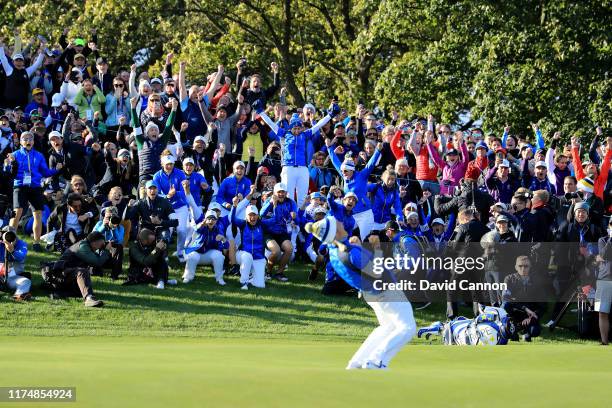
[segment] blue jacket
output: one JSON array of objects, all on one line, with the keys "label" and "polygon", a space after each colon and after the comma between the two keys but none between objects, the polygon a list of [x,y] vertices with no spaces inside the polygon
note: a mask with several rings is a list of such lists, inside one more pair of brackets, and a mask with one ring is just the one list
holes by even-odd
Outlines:
[{"label": "blue jacket", "polygon": [[251,254],[254,260],[263,259],[265,258],[264,228],[268,228],[270,224],[274,222],[273,218],[268,220],[261,219],[253,226],[244,220],[238,219],[236,216],[236,208],[232,206],[231,215],[231,222],[241,230],[241,245],[239,249]]},{"label": "blue jacket", "polygon": [[[14,187],[19,187],[24,185],[23,182],[25,174],[27,173],[30,168],[31,182],[30,186],[35,187],[40,187],[42,182],[42,177],[51,177],[58,173],[58,170],[48,168],[45,158],[41,153],[33,149],[28,152],[24,147],[22,147],[14,153],[15,161],[12,166],[17,165],[17,171],[13,183]],[[5,171],[10,171],[10,168],[5,168]]]},{"label": "blue jacket", "polygon": [[267,222],[266,225],[267,226],[266,230],[276,234],[287,233],[287,226],[292,220],[290,213],[293,212],[297,213],[297,207],[294,201],[286,197],[282,203],[278,202],[276,206],[273,205],[270,197],[263,205],[260,211],[260,216],[266,220],[271,220],[274,222]]},{"label": "blue jacket", "polygon": [[103,220],[99,220],[96,224],[92,230],[103,233],[106,241],[112,241],[118,244],[123,244],[124,234],[124,226],[120,225],[113,229],[107,228],[104,225]]},{"label": "blue jacket", "polygon": [[[201,183],[207,183],[206,179],[201,173],[194,172],[189,176],[185,175],[186,179],[188,179],[190,184],[190,191],[197,205],[200,206],[202,205],[201,196]],[[209,184],[209,190],[212,188]]]},{"label": "blue jacket", "polygon": [[336,245],[332,244],[328,245],[329,253],[330,263],[334,271],[349,285],[358,290],[371,290],[371,286],[367,282],[363,282],[361,278],[362,271],[368,264],[372,260],[373,256],[369,251],[361,247],[350,244],[347,237],[343,242],[349,249],[348,254],[342,254]]},{"label": "blue jacket", "polygon": [[307,129],[296,136],[291,131],[287,131],[283,128],[279,128],[278,133],[270,132],[269,136],[272,140],[280,142],[280,138],[284,138],[283,149],[283,166],[306,166],[310,163],[309,144],[314,143],[315,139],[319,138],[320,136],[318,132],[313,133],[311,129]]},{"label": "blue jacket", "polygon": [[[17,239],[15,243],[15,248],[12,253],[8,254],[8,261],[12,263],[24,263],[26,258],[27,252],[27,243],[21,239]],[[0,263],[6,263],[6,259],[7,255],[4,245],[0,245]]]},{"label": "blue jacket", "polygon": [[212,249],[220,250],[221,251],[228,248],[229,244],[227,241],[223,242],[215,240],[217,235],[221,235],[225,236],[224,231],[221,230],[218,224],[214,224],[216,225],[211,229],[206,226],[204,226],[196,231],[194,240],[191,243],[189,247],[185,248],[185,255],[195,251],[200,253],[204,253]]},{"label": "blue jacket", "polygon": [[233,174],[222,181],[216,196],[216,201],[220,204],[225,207],[225,204],[232,204],[232,199],[240,193],[244,197],[246,197],[250,191],[251,181],[247,177],[243,177],[239,182]]},{"label": "blue jacket", "polygon": [[[374,168],[381,155],[380,151],[376,149],[374,154],[367,163],[363,170],[354,172],[353,177],[349,180],[344,179],[344,193],[354,192],[358,198],[358,201],[352,213],[356,214],[367,211],[371,208],[371,203],[367,196],[367,181],[370,174]],[[330,151],[330,157],[334,166],[338,172],[338,173],[342,175],[341,166],[342,164],[336,154],[332,151]]]},{"label": "blue jacket", "polygon": [[330,211],[337,220],[338,222],[342,222],[345,229],[349,236],[351,236],[356,223],[353,215],[353,211],[349,212],[343,204],[336,202],[332,194],[330,193],[327,198],[328,203],[330,208]]},{"label": "blue jacket", "polygon": [[375,223],[385,223],[391,219],[391,209],[394,209],[398,222],[403,221],[404,217],[402,211],[401,202],[397,185],[390,189],[380,183],[370,183],[368,186],[368,191],[371,197],[373,214]]},{"label": "blue jacket", "polygon": [[130,102],[128,97],[117,99],[112,91],[106,95],[105,107],[105,111],[107,115],[107,118],[105,122],[106,126],[115,126],[119,125],[119,116],[122,115],[126,118],[126,124],[130,124]]},{"label": "blue jacket", "polygon": [[182,181],[186,179],[185,173],[181,170],[174,168],[170,174],[166,174],[163,169],[156,172],[153,177],[153,181],[158,188],[160,197],[166,197],[173,185],[176,191],[175,195],[171,198],[169,200],[175,210],[187,205],[188,205],[186,199],[182,184]]}]

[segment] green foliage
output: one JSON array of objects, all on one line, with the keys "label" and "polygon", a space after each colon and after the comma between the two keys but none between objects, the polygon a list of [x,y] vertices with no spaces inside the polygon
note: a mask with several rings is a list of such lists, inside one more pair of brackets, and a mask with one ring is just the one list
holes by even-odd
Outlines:
[{"label": "green foliage", "polygon": [[500,2],[489,0],[435,1],[409,0],[342,0],[335,2],[315,0],[285,0],[276,2],[201,0],[151,0],[145,3],[132,0],[94,0],[86,2],[58,2],[9,1],[0,6],[4,21],[0,31],[4,37],[12,36],[12,27],[21,26],[24,39],[42,32],[56,41],[65,26],[70,28],[69,37],[82,36],[89,38],[88,29],[98,28],[101,54],[108,56],[114,67],[125,67],[134,62],[135,52],[146,47],[148,54],[141,69],[150,69],[153,76],[161,70],[167,53],[175,52],[175,61],[186,60],[189,81],[201,82],[222,63],[227,75],[234,81],[236,60],[243,55],[248,58],[249,72],[260,72],[266,84],[271,80],[270,61],[279,62],[282,84],[288,89],[290,102],[300,105],[309,100],[322,107],[335,94],[349,110],[361,98],[368,104],[376,101],[388,111],[395,109],[409,115],[433,113],[444,122],[457,123],[464,112],[481,119],[486,130],[499,132],[507,122],[516,133],[530,133],[529,124],[538,121],[546,134],[560,129],[565,137],[575,133],[591,133],[595,122],[609,128],[611,112],[609,70],[612,65],[610,3],[590,0],[580,2],[527,0]]}]

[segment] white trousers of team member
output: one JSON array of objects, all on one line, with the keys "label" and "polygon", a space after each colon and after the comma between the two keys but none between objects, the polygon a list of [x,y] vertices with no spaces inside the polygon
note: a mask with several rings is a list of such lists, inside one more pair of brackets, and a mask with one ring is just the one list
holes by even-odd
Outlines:
[{"label": "white trousers of team member", "polygon": [[349,362],[349,367],[361,367],[369,362],[382,367],[386,367],[392,359],[405,344],[409,342],[416,333],[416,324],[410,302],[406,299],[402,292],[396,291],[387,291],[377,295],[366,294],[366,300],[369,306],[374,310],[379,324],[368,337]]},{"label": "white trousers of team member", "polygon": [[303,204],[306,195],[307,195],[309,187],[309,175],[308,168],[304,166],[295,167],[289,166],[283,166],[281,173],[281,182],[287,186],[287,197],[294,200],[294,192],[295,192],[297,199],[295,200],[298,208]]},{"label": "white trousers of team member", "polygon": [[364,211],[353,215],[356,225],[359,229],[360,237],[362,241],[369,235],[375,225],[373,213],[371,209]]},{"label": "white trousers of team member", "polygon": [[254,260],[251,253],[241,250],[236,253],[236,258],[237,262],[240,266],[240,284],[250,283],[255,287],[261,288],[265,288],[265,276],[266,260],[265,258]]},{"label": "white trousers of team member", "polygon": [[217,281],[223,278],[224,271],[223,266],[225,257],[221,251],[214,249],[210,249],[204,253],[200,253],[196,251],[190,253],[185,257],[186,261],[185,270],[184,269],[183,279],[190,281],[194,279],[196,269],[198,265],[213,265],[214,275]]},{"label": "white trousers of team member", "polygon": [[188,206],[182,206],[182,207],[175,209],[173,214],[168,217],[171,219],[178,219],[177,236],[177,254],[180,255],[184,253],[184,248],[185,242],[187,238],[189,230],[189,224],[190,214]]}]

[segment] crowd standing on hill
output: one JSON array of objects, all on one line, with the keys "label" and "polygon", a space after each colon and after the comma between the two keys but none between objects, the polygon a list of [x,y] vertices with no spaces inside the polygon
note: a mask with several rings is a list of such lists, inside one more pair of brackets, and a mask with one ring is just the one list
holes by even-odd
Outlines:
[{"label": "crowd standing on hill", "polygon": [[[199,265],[211,265],[218,285],[225,285],[225,274],[238,275],[240,289],[264,288],[269,278],[284,282],[291,278],[291,261],[297,258],[312,264],[309,280],[324,274],[324,295],[352,294],[356,288],[338,277],[328,263],[328,248],[303,227],[332,213],[355,243],[401,242],[409,237],[418,237],[439,252],[451,244],[482,241],[531,243],[550,242],[576,243],[576,253],[564,254],[563,267],[543,273],[549,263],[541,258],[529,261],[532,271],[547,280],[560,302],[577,270],[588,266],[592,272],[589,284],[594,290],[603,344],[608,342],[608,316],[612,299],[611,240],[612,189],[611,184],[612,137],[595,125],[590,145],[581,146],[575,136],[566,144],[559,132],[547,136],[533,123],[533,138],[514,134],[510,126],[486,135],[481,128],[459,129],[435,121],[433,116],[403,119],[393,112],[390,118],[359,103],[353,113],[340,108],[336,99],[319,107],[309,103],[301,107],[288,107],[277,63],[270,64],[274,82],[266,85],[242,58],[236,65],[236,75],[229,76],[221,64],[204,84],[188,83],[184,61],[175,66],[172,54],[168,54],[163,72],[138,72],[136,65],[126,68],[111,66],[98,49],[95,29],[89,42],[80,37],[68,41],[66,30],[54,49],[45,44],[23,46],[18,35],[12,45],[0,43],[0,161],[3,170],[0,185],[0,220],[3,230],[0,258],[2,284],[19,301],[30,299],[31,280],[24,266],[29,247],[19,236],[32,235],[32,251],[56,250],[58,260],[43,274],[52,292],[79,293],[89,307],[103,305],[94,295],[91,276],[106,274],[127,284],[152,283],[158,290],[178,283],[169,277],[168,256],[175,256],[184,267],[181,283],[188,284],[202,271]],[[491,294],[490,303],[509,307],[529,335],[537,335],[542,309],[521,301],[519,292],[528,290],[531,280],[523,265],[504,265],[492,259],[485,279],[510,283],[521,290]],[[457,316],[457,299],[448,298],[448,317]],[[126,255],[130,269],[120,268]]]}]

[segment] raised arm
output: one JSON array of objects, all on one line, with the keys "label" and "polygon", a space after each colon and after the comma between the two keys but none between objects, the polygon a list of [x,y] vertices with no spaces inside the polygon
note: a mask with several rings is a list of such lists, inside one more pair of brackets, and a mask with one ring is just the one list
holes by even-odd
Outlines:
[{"label": "raised arm", "polygon": [[132,63],[131,67],[129,79],[129,87],[130,97],[133,97],[138,96],[138,90],[135,85],[136,75],[136,65]]},{"label": "raised arm", "polygon": [[[185,83],[185,68],[186,64],[183,60],[179,64],[179,72],[178,76],[179,88],[179,96],[181,103],[182,104],[184,100],[188,97],[188,94]],[[182,109],[185,110],[183,107],[182,105]]]},{"label": "raised arm", "polygon": [[218,66],[218,70],[214,77],[212,82],[211,83],[206,95],[208,98],[208,100],[212,101],[214,96],[215,96],[217,86],[220,84],[221,80],[224,76],[224,66],[220,64]]}]

